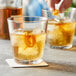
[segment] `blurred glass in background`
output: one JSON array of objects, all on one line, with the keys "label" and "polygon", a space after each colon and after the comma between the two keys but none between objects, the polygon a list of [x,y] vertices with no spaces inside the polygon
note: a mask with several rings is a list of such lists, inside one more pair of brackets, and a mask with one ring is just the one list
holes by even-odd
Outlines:
[{"label": "blurred glass in background", "polygon": [[9,33],[8,29],[7,18],[13,16],[22,15],[22,0],[0,0],[0,39],[9,39]]}]

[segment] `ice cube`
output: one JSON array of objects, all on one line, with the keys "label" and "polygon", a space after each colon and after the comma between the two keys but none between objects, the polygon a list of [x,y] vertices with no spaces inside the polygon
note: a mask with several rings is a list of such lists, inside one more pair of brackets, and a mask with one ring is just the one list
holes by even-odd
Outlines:
[{"label": "ice cube", "polygon": [[26,45],[25,40],[25,35],[19,34],[11,34],[11,39],[12,45],[14,45],[21,46]]},{"label": "ice cube", "polygon": [[29,47],[25,49],[25,47],[23,48],[24,47],[20,47],[18,53],[24,55],[26,56],[24,57],[29,56],[34,56],[38,54],[39,53],[37,49],[38,49],[37,45],[35,45],[35,46],[31,48]]},{"label": "ice cube", "polygon": [[13,33],[15,34],[24,35],[25,34],[23,29],[16,29],[18,30],[14,30]]},{"label": "ice cube", "polygon": [[35,28],[32,33],[33,34],[40,34],[42,31],[43,30],[39,28]]},{"label": "ice cube", "polygon": [[48,24],[48,26],[47,30],[49,31],[53,31],[60,28],[58,27],[60,26],[57,26],[53,24]]}]

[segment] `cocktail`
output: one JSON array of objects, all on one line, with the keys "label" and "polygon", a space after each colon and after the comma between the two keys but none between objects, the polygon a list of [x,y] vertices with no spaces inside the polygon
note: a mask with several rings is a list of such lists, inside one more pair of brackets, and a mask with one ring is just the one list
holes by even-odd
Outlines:
[{"label": "cocktail", "polygon": [[[58,14],[58,12],[52,14],[50,11],[45,11],[45,12],[49,12],[49,14],[51,14],[50,17],[48,17],[48,29],[47,29],[47,43],[50,47],[52,47],[52,48],[66,48],[67,49],[72,47],[72,42],[73,42],[74,34],[75,33],[75,25],[76,23],[75,20],[72,18],[73,14],[72,11],[66,11],[64,13],[60,13]],[[48,16],[48,13],[47,13],[47,16]],[[55,16],[54,14],[56,14]]]},{"label": "cocktail", "polygon": [[17,62],[30,64],[28,63],[32,64],[39,63],[42,61],[41,59],[43,55],[43,53],[46,37],[46,28],[47,18],[43,17],[21,17],[15,16],[13,17],[12,17],[8,19],[9,27],[10,36],[13,50],[15,59]]},{"label": "cocktail", "polygon": [[58,48],[71,48],[72,46],[73,39],[74,37],[75,27],[75,23],[74,23],[70,21],[68,20],[70,19],[63,19],[65,20],[61,21],[58,22],[54,20],[49,21],[48,24],[47,38],[47,43],[49,43],[51,47]]}]

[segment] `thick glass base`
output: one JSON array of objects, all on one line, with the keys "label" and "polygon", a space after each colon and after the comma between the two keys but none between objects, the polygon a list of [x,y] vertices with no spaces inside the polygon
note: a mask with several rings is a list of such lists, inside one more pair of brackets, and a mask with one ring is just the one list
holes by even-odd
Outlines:
[{"label": "thick glass base", "polygon": [[15,59],[16,62],[22,64],[37,64],[42,62],[44,60],[41,59],[32,61],[28,60],[23,60]]},{"label": "thick glass base", "polygon": [[64,46],[57,46],[47,45],[51,48],[56,49],[69,49],[73,46],[72,45]]}]

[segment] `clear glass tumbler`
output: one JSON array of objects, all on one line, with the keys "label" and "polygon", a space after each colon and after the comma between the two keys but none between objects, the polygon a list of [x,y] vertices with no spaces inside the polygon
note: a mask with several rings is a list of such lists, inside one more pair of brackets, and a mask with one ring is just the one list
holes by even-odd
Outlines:
[{"label": "clear glass tumbler", "polygon": [[46,32],[47,18],[43,17],[26,17],[18,16],[14,16],[9,18],[8,19],[9,28],[10,36],[11,41],[14,54],[14,57],[16,61],[17,62],[25,64],[33,64],[40,63],[42,61],[41,57],[42,59],[44,47],[46,38]]},{"label": "clear glass tumbler", "polygon": [[50,46],[52,48],[62,48],[67,49],[72,47],[73,38],[74,38],[75,29],[75,25],[76,23],[74,18],[72,18],[73,14],[73,12],[72,14],[73,10],[71,11],[64,11],[64,13],[60,13],[57,15],[56,16],[54,15],[53,14],[51,11],[43,10],[44,16],[46,16],[48,19],[47,36],[47,42],[48,46]]}]

